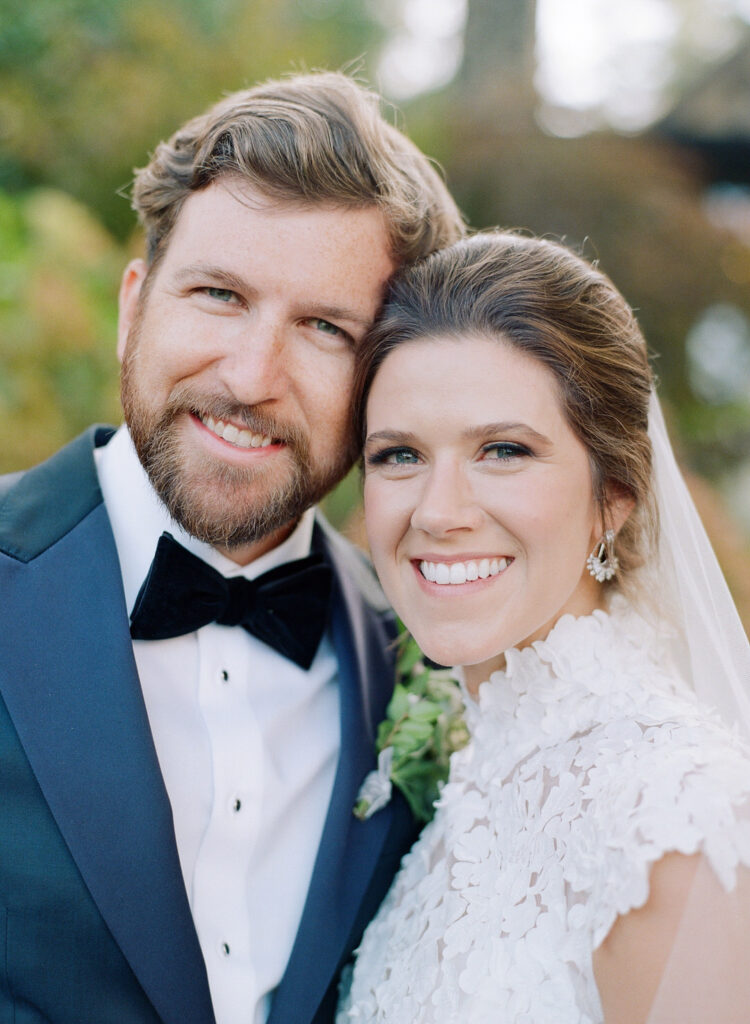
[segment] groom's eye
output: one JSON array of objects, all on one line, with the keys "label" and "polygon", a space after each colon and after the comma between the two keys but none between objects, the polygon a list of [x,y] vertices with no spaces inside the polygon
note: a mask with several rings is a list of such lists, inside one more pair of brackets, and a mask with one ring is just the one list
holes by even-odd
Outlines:
[{"label": "groom's eye", "polygon": [[321,332],[330,334],[333,336],[343,335],[344,332],[337,326],[323,319],[318,318],[314,318],[310,321],[312,326]]},{"label": "groom's eye", "polygon": [[237,296],[235,292],[229,289],[210,286],[200,290],[210,298],[226,304],[230,304],[236,300]]},{"label": "groom's eye", "polygon": [[338,346],[342,344],[354,347],[354,339],[349,332],[336,324],[321,317],[312,316],[301,319],[300,324],[309,332],[308,337],[318,335],[318,339],[323,345],[333,341]]}]

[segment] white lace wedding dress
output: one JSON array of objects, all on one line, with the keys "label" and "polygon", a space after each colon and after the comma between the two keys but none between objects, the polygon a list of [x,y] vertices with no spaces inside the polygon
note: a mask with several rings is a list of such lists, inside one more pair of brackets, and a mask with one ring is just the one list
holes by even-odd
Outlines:
[{"label": "white lace wedding dress", "polygon": [[336,1024],[491,1024],[599,1024],[604,1017],[592,970],[592,955],[619,916],[647,901],[650,866],[668,851],[703,852],[725,889],[732,889],[738,863],[750,864],[750,828],[745,813],[750,790],[750,766],[744,746],[662,666],[657,642],[649,627],[617,600],[612,615],[599,610],[584,618],[562,617],[545,641],[508,654],[506,671],[495,673],[480,689],[478,702],[466,700],[472,743],[456,755],[435,816],[405,860],[380,911],[365,933],[352,974],[345,976]]}]

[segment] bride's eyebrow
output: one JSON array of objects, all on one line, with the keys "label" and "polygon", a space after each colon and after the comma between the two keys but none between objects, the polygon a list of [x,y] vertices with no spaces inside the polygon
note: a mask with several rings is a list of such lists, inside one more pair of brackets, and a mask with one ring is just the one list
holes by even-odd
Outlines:
[{"label": "bride's eyebrow", "polygon": [[374,432],[368,435],[365,441],[365,445],[380,441],[386,441],[392,443],[398,443],[406,445],[413,444],[417,438],[413,433],[388,430],[381,430],[383,431]]},{"label": "bride's eyebrow", "polygon": [[528,439],[542,445],[548,445],[552,443],[550,439],[527,424],[519,421],[499,421],[486,424],[469,427],[462,434],[469,440],[484,440],[490,435],[500,435],[510,433],[521,434]]}]

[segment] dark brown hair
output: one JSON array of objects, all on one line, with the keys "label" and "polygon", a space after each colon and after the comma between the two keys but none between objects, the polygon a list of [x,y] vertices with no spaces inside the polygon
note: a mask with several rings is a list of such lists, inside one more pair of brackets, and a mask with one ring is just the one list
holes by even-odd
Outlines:
[{"label": "dark brown hair", "polygon": [[603,519],[607,523],[607,495],[627,493],[635,502],[634,509],[618,535],[616,547],[624,577],[643,562],[657,526],[651,487],[651,449],[648,433],[648,408],[652,382],[646,345],[631,308],[606,275],[560,244],[508,232],[484,232],[463,240],[401,271],[392,281],[382,312],[359,349],[353,398],[355,423],[360,441],[365,441],[367,397],[377,371],[392,350],[408,341],[436,337],[495,336],[544,364],[554,375],[568,423],[589,452],[595,494]]},{"label": "dark brown hair", "polygon": [[191,121],[158,146],[149,164],[135,173],[132,202],[146,231],[149,262],[157,262],[186,198],[222,176],[235,176],[272,198],[310,203],[325,202],[338,205],[377,206],[383,213],[396,264],[416,259],[461,237],[465,224],[443,181],[426,156],[381,115],[379,97],[342,73],[322,72],[270,81],[230,95]]}]

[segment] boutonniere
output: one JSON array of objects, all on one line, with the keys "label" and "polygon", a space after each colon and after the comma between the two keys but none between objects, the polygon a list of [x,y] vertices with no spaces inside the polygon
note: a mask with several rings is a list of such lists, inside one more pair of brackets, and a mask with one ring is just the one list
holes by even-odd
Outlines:
[{"label": "boutonniere", "polygon": [[380,724],[376,740],[379,767],[367,776],[359,792],[353,814],[364,821],[390,800],[393,784],[401,790],[417,820],[424,822],[431,820],[441,784],[448,778],[450,754],[466,745],[469,735],[463,717],[463,700],[458,682],[450,670],[427,667],[416,641],[404,629],[400,636],[394,692],[386,711],[386,719]]}]

